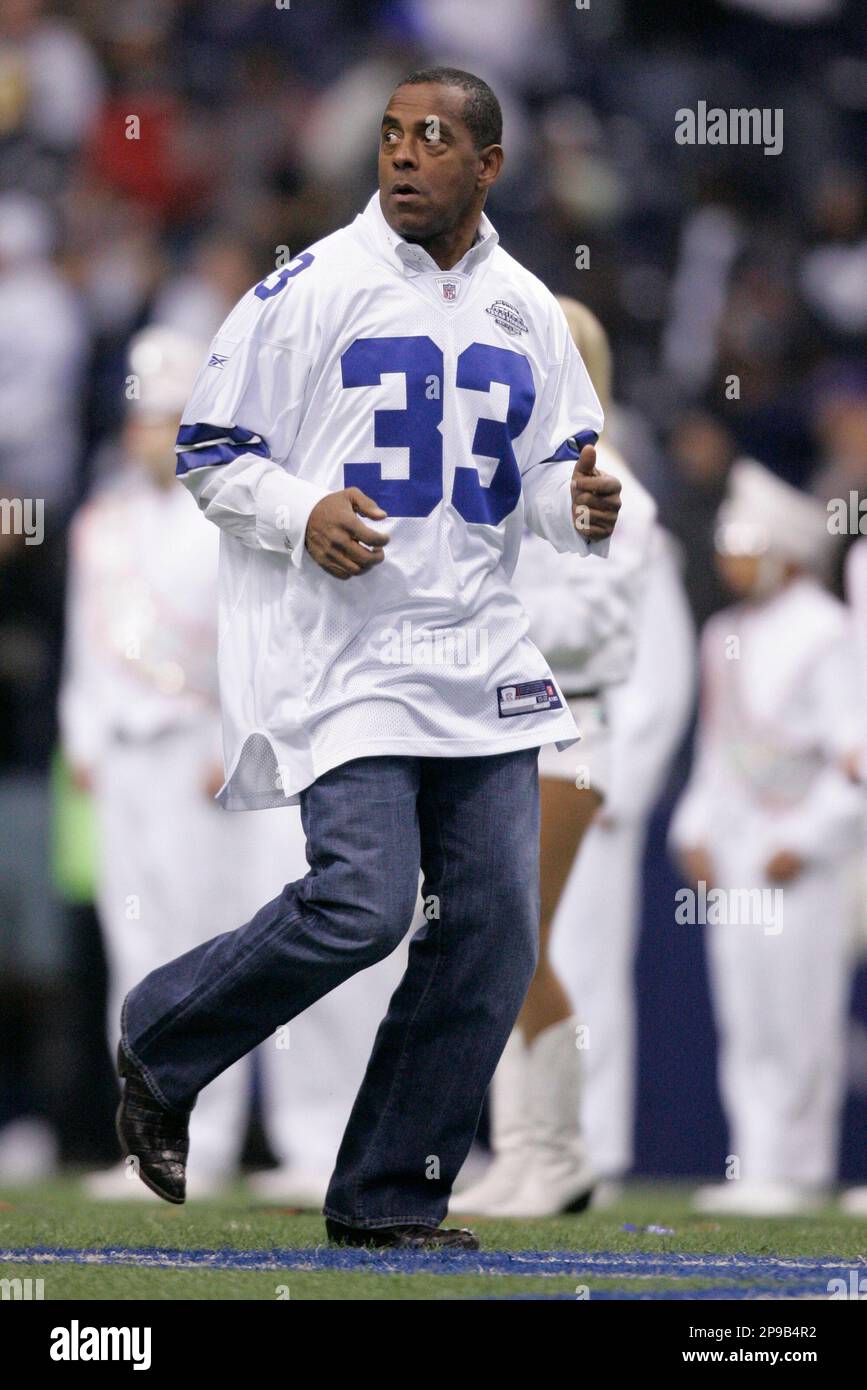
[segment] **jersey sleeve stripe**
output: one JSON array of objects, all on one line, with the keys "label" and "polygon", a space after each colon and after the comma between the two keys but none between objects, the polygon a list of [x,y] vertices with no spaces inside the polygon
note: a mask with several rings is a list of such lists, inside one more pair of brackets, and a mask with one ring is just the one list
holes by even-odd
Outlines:
[{"label": "jersey sleeve stripe", "polygon": [[176,474],[180,476],[199,468],[229,463],[245,454],[254,454],[270,458],[270,449],[262,436],[238,426],[230,427],[197,423],[180,427],[175,448],[177,459]]},{"label": "jersey sleeve stripe", "polygon": [[597,444],[599,435],[593,430],[584,430],[566,439],[551,456],[541,462],[565,461],[578,458],[584,447]]}]

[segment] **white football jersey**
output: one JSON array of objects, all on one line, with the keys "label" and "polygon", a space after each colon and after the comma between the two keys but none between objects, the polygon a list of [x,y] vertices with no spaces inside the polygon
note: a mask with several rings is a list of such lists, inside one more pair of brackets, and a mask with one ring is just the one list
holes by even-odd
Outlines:
[{"label": "white football jersey", "polygon": [[[219,798],[230,810],[284,804],[325,772],[351,759],[370,755],[477,756],[576,740],[577,730],[547,663],[527,637],[527,616],[510,585],[525,522],[561,551],[604,553],[608,543],[587,545],[572,523],[570,481],[577,453],[602,430],[602,412],[561,310],[545,287],[499,247],[495,231],[484,216],[474,244],[455,268],[444,273],[423,249],[390,230],[375,195],[352,224],[321,240],[246,294],[217,333],[188,403],[178,438],[178,472],[208,518],[220,526],[220,679],[227,779]],[[355,485],[388,512],[388,520],[366,523],[391,534],[383,563],[345,582],[316,565],[303,543],[309,514],[321,497]]]}]

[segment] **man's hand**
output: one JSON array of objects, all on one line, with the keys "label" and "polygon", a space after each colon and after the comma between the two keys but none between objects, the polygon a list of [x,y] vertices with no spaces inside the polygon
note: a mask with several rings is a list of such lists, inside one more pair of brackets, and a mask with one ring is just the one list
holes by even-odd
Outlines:
[{"label": "man's hand", "polygon": [[851,782],[858,784],[865,780],[864,774],[865,762],[865,750],[859,747],[848,750],[840,760],[840,767],[844,774]]},{"label": "man's hand", "polygon": [[225,775],[222,761],[215,760],[207,765],[203,774],[201,786],[204,796],[210,800],[214,799],[225,781]]},{"label": "man's hand", "polygon": [[680,850],[677,857],[681,868],[687,879],[693,886],[703,881],[709,889],[713,885],[715,873],[714,866],[710,854],[704,846],[696,846]]},{"label": "man's hand", "polygon": [[776,852],[765,866],[766,877],[775,883],[789,883],[799,876],[805,867],[805,863],[802,857],[796,852],[784,849]]},{"label": "man's hand", "polygon": [[94,788],[94,776],[91,768],[82,764],[72,764],[69,769],[69,776],[72,787],[80,793],[90,794]]},{"label": "man's hand", "polygon": [[355,486],[327,496],[315,505],[309,516],[304,543],[314,561],[334,577],[344,580],[356,576],[382,562],[384,548],[390,536],[371,529],[358,520],[359,516],[381,520],[388,514]]},{"label": "man's hand", "polygon": [[596,468],[596,452],[593,446],[587,445],[583,449],[573,472],[571,483],[573,518],[576,531],[589,541],[606,539],[612,534],[621,505],[621,483],[616,477],[599,472]]}]

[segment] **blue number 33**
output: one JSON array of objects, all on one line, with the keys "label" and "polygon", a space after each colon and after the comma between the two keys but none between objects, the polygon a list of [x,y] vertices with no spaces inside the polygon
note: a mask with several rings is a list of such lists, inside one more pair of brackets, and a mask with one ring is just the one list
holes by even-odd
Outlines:
[{"label": "blue number 33", "polygon": [[[442,383],[444,362],[440,348],[427,336],[357,339],[341,356],[343,388],[379,385],[384,374],[403,373],[406,384],[406,408],[374,410],[374,443],[377,448],[402,447],[409,451],[408,478],[383,479],[381,463],[355,462],[344,464],[344,486],[357,486],[392,516],[428,516],[443,497]],[[459,355],[456,366],[457,388],[488,393],[493,381],[505,385],[510,393],[506,419],[479,418],[472,444],[472,454],[497,460],[489,485],[482,485],[477,469],[464,466],[456,467],[451,501],[465,521],[496,525],[515,508],[521,491],[520,473],[511,443],[528,424],[536,397],[530,365],[525,355],[502,348],[474,342]]]},{"label": "blue number 33", "polygon": [[[442,417],[443,354],[427,335],[357,339],[341,356],[343,388],[379,385],[385,373],[402,373],[406,383],[406,408],[401,410],[383,409],[374,410],[374,442],[377,448],[402,447],[409,450],[409,471],[406,479],[384,479],[379,462],[344,464],[344,486],[357,486],[392,516],[428,516],[443,497]],[[509,401],[506,420],[479,418],[472,445],[472,454],[497,460],[489,485],[482,485],[477,470],[463,466],[456,467],[451,502],[465,521],[496,525],[515,508],[521,491],[520,473],[511,443],[528,424],[536,397],[529,361],[520,352],[474,342],[459,355],[456,366],[456,385],[462,389],[487,392],[494,381],[509,387]],[[263,280],[254,291],[263,301],[278,294],[313,262],[312,253],[302,253],[274,276],[272,285]]]}]

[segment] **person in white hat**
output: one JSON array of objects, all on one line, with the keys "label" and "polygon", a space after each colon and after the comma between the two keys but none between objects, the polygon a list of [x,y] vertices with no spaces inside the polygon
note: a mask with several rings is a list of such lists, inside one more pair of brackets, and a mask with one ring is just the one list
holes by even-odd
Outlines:
[{"label": "person in white hat", "polygon": [[[109,971],[109,1043],[114,1054],[121,1000],[141,976],[234,923],[283,886],[287,869],[297,877],[306,871],[305,841],[297,806],[231,815],[213,801],[224,780],[217,682],[218,530],[202,526],[195,503],[176,481],[174,444],[180,415],[205,356],[201,342],[171,328],[150,326],[132,340],[126,388],[129,404],[118,475],[79,510],[72,524],[65,666],[60,705],[63,744],[78,783],[94,791],[99,853],[97,900]],[[265,1194],[301,1204],[321,1201],[381,1011],[400,975],[398,958],[352,980],[261,1046],[266,1126],[282,1166],[262,1178]],[[190,1179],[190,1195],[209,1196],[234,1175],[245,1131],[251,1075],[246,1060],[227,1070],[202,1092],[190,1122],[196,1141]],[[158,1199],[121,1167],[86,1176],[85,1189],[95,1199]],[[329,1067],[329,1085],[323,1086],[322,1067]]]},{"label": "person in white hat", "polygon": [[678,890],[673,930],[706,931],[712,997],[717,1024],[719,1082],[730,1134],[724,1182],[698,1190],[694,1201],[701,1211],[760,1216],[793,1215],[816,1207],[835,1178],[844,1082],[844,1056],[855,905],[854,857],[863,837],[863,792],[844,772],[844,761],[860,741],[861,714],[849,616],[843,604],[826,592],[819,579],[831,542],[824,507],[750,459],[735,462],[720,512],[716,541],[720,573],[739,601],[707,622],[701,640],[702,697],[695,766],[671,824],[670,839],[691,888]]},{"label": "person in white hat", "polygon": [[[596,448],[602,467],[622,481],[622,509],[607,557],[571,563],[529,532],[524,537],[512,584],[529,616],[532,638],[548,660],[581,732],[581,742],[560,752],[554,744],[543,746],[539,758],[541,813],[541,888],[540,959],[528,995],[497,1069],[491,1090],[491,1143],[494,1159],[479,1180],[452,1198],[450,1212],[529,1217],[584,1210],[592,1196],[597,1176],[581,1125],[582,1077],[587,1029],[583,996],[576,999],[574,958],[567,954],[567,972],[562,978],[553,967],[548,951],[556,914],[561,921],[563,891],[590,825],[605,800],[611,777],[610,695],[624,682],[634,665],[639,611],[654,541],[656,505],[614,448],[603,439]],[[602,325],[584,305],[566,297],[559,301],[604,410],[610,405],[611,355]],[[581,928],[573,900],[563,927],[579,956]],[[605,913],[597,929],[606,934],[609,926]]]}]

